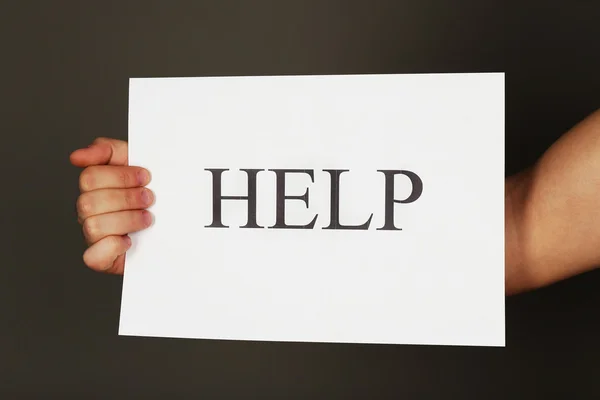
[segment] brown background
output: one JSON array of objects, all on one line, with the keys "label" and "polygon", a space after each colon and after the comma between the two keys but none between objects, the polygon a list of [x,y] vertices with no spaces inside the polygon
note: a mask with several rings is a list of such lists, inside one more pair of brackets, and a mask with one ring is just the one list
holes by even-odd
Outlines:
[{"label": "brown background", "polygon": [[122,1],[0,1],[0,147],[2,168],[0,262],[0,398],[143,398],[324,398],[512,398],[600,398],[600,273],[594,272],[539,291],[506,300],[507,345],[505,349],[449,347],[228,342],[117,337],[122,278],[100,275],[85,269],[81,259],[84,245],[74,211],[79,171],[68,164],[69,152],[100,135],[126,139],[128,77],[237,75],[445,72],[506,72],[506,167],[508,175],[530,164],[565,130],[600,105],[600,1],[434,1],[430,0],[362,1]]}]

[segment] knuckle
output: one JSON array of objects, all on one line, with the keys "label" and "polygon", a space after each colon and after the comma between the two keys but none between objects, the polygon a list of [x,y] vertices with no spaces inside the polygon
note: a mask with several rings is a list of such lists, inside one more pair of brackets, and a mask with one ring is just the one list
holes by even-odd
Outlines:
[{"label": "knuckle", "polygon": [[92,167],[88,167],[83,170],[80,175],[79,182],[80,189],[84,192],[92,190],[94,186],[95,179],[94,168]]},{"label": "knuckle", "polygon": [[85,217],[93,214],[94,209],[94,205],[92,201],[91,197],[86,194],[83,194],[78,197],[76,205],[77,208],[77,212],[80,216]]},{"label": "knuckle", "polygon": [[107,137],[99,136],[100,137],[96,137],[93,142],[95,144],[106,142],[109,140]]},{"label": "knuckle", "polygon": [[97,219],[93,217],[91,217],[86,219],[83,223],[83,227],[84,235],[90,240],[92,240],[96,238],[100,235],[100,228]]},{"label": "knuckle", "polygon": [[90,252],[86,251],[83,255],[83,261],[86,266],[92,269],[97,269],[98,267],[98,261],[92,257]]}]

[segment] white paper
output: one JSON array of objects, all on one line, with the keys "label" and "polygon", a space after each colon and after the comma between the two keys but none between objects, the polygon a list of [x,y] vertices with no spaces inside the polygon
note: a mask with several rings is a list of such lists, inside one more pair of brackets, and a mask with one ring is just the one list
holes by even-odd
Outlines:
[{"label": "white paper", "polygon": [[[151,188],[156,195],[154,226],[133,236],[133,247],[127,254],[119,331],[121,335],[232,340],[496,346],[505,346],[504,308],[504,73],[458,74],[227,77],[131,79],[129,122],[130,164],[148,168],[152,174]],[[222,200],[222,221],[230,228],[207,228],[213,216],[212,168],[230,169],[222,174],[222,195],[248,195],[248,181],[242,169],[263,169],[256,176],[257,225],[271,227],[276,223],[276,174],[271,169],[314,170],[314,181],[304,172],[285,175],[286,195],[303,195],[308,188],[309,206],[299,200],[285,200],[285,224],[307,224],[318,214],[314,229],[239,228],[247,222],[248,201]],[[395,230],[377,230],[385,224],[385,175],[377,170],[409,170],[422,179],[422,194],[412,203],[393,203]],[[373,214],[369,230],[322,229],[330,224],[330,175],[325,169],[350,170],[340,175],[339,208],[340,225],[361,225]],[[395,175],[393,195],[396,200],[406,199],[414,189],[407,175]]]}]

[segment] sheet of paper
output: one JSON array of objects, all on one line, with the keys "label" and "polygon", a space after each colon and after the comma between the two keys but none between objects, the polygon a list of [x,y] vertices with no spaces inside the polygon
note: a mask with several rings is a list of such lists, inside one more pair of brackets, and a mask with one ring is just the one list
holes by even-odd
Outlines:
[{"label": "sheet of paper", "polygon": [[504,301],[504,74],[498,73],[467,74],[362,75],[173,78],[135,78],[130,81],[129,139],[130,164],[148,168],[152,174],[151,188],[156,195],[153,227],[132,236],[133,246],[127,255],[119,333],[123,335],[230,340],[495,346],[505,346]]}]

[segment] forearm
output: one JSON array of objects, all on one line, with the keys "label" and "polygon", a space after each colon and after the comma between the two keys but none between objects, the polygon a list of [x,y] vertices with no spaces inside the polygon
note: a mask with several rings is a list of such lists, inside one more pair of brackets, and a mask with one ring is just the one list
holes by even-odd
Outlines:
[{"label": "forearm", "polygon": [[600,142],[600,113],[596,113],[572,129],[553,145],[533,167],[506,180],[506,225],[505,229],[506,251],[506,294],[512,294],[547,285],[593,269],[600,264],[600,172]]}]

